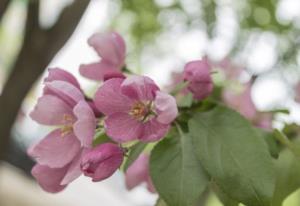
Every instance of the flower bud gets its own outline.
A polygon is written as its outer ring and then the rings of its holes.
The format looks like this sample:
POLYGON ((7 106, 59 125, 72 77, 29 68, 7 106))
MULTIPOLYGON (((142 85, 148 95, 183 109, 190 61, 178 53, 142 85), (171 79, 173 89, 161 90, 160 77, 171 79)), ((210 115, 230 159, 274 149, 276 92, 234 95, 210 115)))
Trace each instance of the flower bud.
POLYGON ((85 154, 82 159, 81 164, 81 169, 83 172, 85 176, 91 177, 94 182, 103 180, 109 177, 119 168, 122 163, 123 159, 123 150, 115 144, 109 143, 104 143, 92 149, 85 154))

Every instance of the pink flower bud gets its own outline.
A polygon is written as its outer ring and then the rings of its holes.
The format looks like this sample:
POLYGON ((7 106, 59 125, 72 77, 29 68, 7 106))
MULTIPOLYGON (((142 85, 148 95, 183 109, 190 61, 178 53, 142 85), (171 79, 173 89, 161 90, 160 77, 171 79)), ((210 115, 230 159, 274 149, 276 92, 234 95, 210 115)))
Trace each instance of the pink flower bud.
POLYGON ((106 143, 98 146, 92 149, 85 154, 82 159, 81 164, 81 169, 83 172, 85 176, 91 177, 94 182, 103 180, 109 177, 119 168, 122 163, 123 159, 123 153, 122 149, 115 144, 110 143, 106 143))
POLYGON ((210 95, 213 89, 213 85, 210 73, 210 66, 207 59, 205 57, 205 59, 197 61, 193 61, 186 64, 184 70, 184 80, 189 82, 188 89, 193 95, 195 99, 201 100, 205 98, 210 95))

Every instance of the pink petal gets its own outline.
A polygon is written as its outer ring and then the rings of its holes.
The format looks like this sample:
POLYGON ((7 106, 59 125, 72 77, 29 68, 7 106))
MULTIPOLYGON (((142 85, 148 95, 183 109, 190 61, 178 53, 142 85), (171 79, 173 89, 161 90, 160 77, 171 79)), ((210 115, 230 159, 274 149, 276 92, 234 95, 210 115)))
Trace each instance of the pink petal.
POLYGON ((44 94, 47 94, 54 95, 65 101, 66 103, 72 107, 74 107, 79 101, 84 99, 84 95, 82 93, 78 88, 68 82, 62 81, 54 81, 46 83, 44 90, 44 94))
POLYGON ((73 113, 70 106, 60 99, 58 97, 49 95, 44 95, 38 99, 38 101, 32 112, 30 114, 31 118, 37 122, 41 124, 50 125, 62 125, 66 122, 65 121, 64 119, 66 115, 70 117, 73 117, 73 113))
POLYGON ((158 116, 157 117, 157 121, 164 124, 168 124, 172 122, 176 117, 178 113, 178 111, 176 101, 174 97, 168 94, 163 92, 157 91, 156 94, 155 100, 154 102, 155 108, 157 111, 158 116))
POLYGON ((159 90, 158 86, 157 86, 153 80, 148 77, 144 76, 143 76, 134 75, 129 77, 124 80, 121 86, 121 89, 122 93, 132 99, 134 99, 137 101, 144 101, 153 100, 155 96, 155 92, 159 90))
POLYGON ((73 110, 75 115, 77 118, 77 120, 73 126, 74 132, 76 136, 80 141, 82 146, 87 147, 91 147, 92 145, 93 138, 95 133, 96 125, 96 121, 95 116, 92 109, 90 107, 84 100, 82 100, 75 106, 73 110))
POLYGON ((116 33, 105 33, 103 34, 97 33, 93 35, 88 39, 88 44, 93 47, 100 57, 106 61, 107 61, 114 65, 119 66, 123 65, 125 57, 125 45, 124 41, 121 36, 116 33))
POLYGON ((107 81, 99 88, 95 95, 95 99, 94 101, 96 105, 96 106, 99 110, 100 111, 106 115, 109 115, 118 112, 129 111, 131 108, 132 102, 129 98, 124 95, 121 94, 120 90, 120 86, 123 81, 123 79, 115 78, 107 81))
POLYGON ((64 166, 70 163, 74 158, 80 150, 80 143, 73 133, 70 133, 63 136, 60 129, 57 129, 50 133, 37 144, 32 147, 28 150, 28 154, 34 158, 35 158, 38 163, 42 165, 46 165, 52 168, 59 168, 64 166))
POLYGON ((169 129, 169 125, 167 124, 162 124, 159 122, 154 118, 150 120, 143 125, 143 131, 142 135, 138 138, 142 141, 147 142, 157 141, 164 137, 168 131, 169 129))
POLYGON ((67 186, 65 185, 61 185, 60 183, 66 172, 67 168, 67 167, 53 169, 42 165, 36 164, 33 168, 31 172, 33 176, 38 182, 41 187, 46 191, 52 193, 56 193, 61 191, 67 186))
POLYGON ((143 153, 137 158, 127 170, 125 176, 126 187, 130 190, 137 186, 143 182, 146 182, 149 174, 148 170, 149 164, 148 166, 149 160, 149 156, 143 153))
POLYGON ((106 118, 105 121, 105 126, 108 137, 109 136, 114 140, 118 142, 127 142, 133 140, 137 138, 141 135, 142 129, 142 123, 137 120, 133 118, 127 113, 114 113, 106 118))
POLYGON ((83 155, 87 153, 90 150, 88 149, 82 149, 73 160, 71 164, 70 164, 66 173, 64 177, 61 182, 62 185, 66 185, 78 178, 82 173, 81 168, 80 166, 83 155))
POLYGON ((123 78, 124 76, 121 71, 117 67, 106 61, 100 60, 102 61, 94 63, 88 64, 84 64, 80 66, 79 70, 81 75, 85 77, 90 79, 95 80, 101 81, 106 80, 109 78, 117 77, 121 77, 123 78))
POLYGON ((79 89, 80 89, 80 86, 76 78, 70 73, 62 69, 58 68, 53 68, 48 70, 49 72, 48 76, 45 78, 44 82, 51 82, 57 80, 68 82, 70 83, 79 89))

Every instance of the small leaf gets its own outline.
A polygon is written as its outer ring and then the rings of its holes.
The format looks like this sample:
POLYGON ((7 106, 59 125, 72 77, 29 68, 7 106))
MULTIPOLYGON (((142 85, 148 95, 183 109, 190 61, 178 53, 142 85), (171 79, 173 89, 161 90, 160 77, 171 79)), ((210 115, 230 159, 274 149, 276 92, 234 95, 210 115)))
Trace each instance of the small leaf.
POLYGON ((100 144, 107 142, 114 142, 102 131, 100 131, 96 133, 94 137, 93 144, 94 147, 100 144))
POLYGON ((206 170, 209 174, 226 194, 231 198, 250 206, 270 206, 275 184, 274 166, 266 144, 262 138, 246 119, 236 112, 228 108, 219 106, 208 112, 196 114, 189 122, 189 129, 192 136, 194 149, 197 156, 206 170))
POLYGON ((148 144, 143 142, 139 142, 137 143, 131 147, 129 149, 129 153, 127 158, 124 164, 124 171, 128 171, 127 170, 129 167, 138 157, 143 151, 147 145, 148 144))
POLYGON ((277 177, 275 190, 272 202, 272 206, 281 206, 283 201, 292 193, 298 189, 300 188, 300 160, 289 150, 287 149, 282 152, 281 153, 278 160, 276 161, 276 165, 277 177))
POLYGON ((235 200, 230 197, 225 193, 213 182, 212 183, 212 188, 215 193, 220 201, 222 202, 224 206, 238 206, 239 204, 239 202, 235 200))
POLYGON ((181 137, 178 133, 170 138, 166 138, 157 144, 155 148, 152 151, 150 161, 150 172, 154 185, 160 196, 168 205, 175 206, 192 206, 197 200, 205 189, 207 184, 208 178, 199 162, 196 158, 194 153, 190 136, 182 134, 181 137))
POLYGON ((156 203, 155 206, 169 206, 160 198, 159 198, 156 203))

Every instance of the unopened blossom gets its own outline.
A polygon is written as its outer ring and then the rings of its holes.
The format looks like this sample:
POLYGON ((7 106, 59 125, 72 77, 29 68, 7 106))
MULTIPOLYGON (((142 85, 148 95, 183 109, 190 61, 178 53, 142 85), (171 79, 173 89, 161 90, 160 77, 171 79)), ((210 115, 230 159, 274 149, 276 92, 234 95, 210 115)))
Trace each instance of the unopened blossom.
POLYGON ((187 89, 192 93, 194 98, 198 100, 200 100, 204 99, 210 95, 212 93, 213 89, 213 84, 211 76, 211 66, 210 66, 207 58, 202 59, 204 60, 192 61, 187 63, 184 68, 184 72, 183 77, 185 81, 188 81, 189 85, 188 83, 187 89))
POLYGON ((81 65, 79 70, 82 76, 94 80, 98 80, 103 81, 115 77, 124 77, 121 70, 124 65, 125 61, 126 49, 125 43, 122 37, 118 33, 114 32, 110 32, 106 33, 97 33, 93 35, 88 39, 88 43, 97 53, 101 59, 100 61, 89 64, 85 64, 81 65))
POLYGON ((246 84, 243 89, 242 91, 238 91, 236 92, 232 90, 228 89, 225 89, 223 93, 223 99, 224 101, 227 105, 241 113, 243 116, 250 120, 252 120, 255 118, 256 114, 257 111, 252 99, 251 94, 251 84, 246 84))
POLYGON ((150 192, 155 193, 155 189, 152 182, 151 178, 149 174, 149 155, 143 153, 133 162, 127 170, 125 174, 125 178, 126 184, 127 189, 130 190, 139 185, 143 183, 145 183, 147 184, 147 188, 150 192))
POLYGON ((158 87, 151 78, 143 76, 131 76, 125 79, 115 78, 108 80, 97 90, 95 97, 95 103, 98 109, 106 116, 104 124, 105 124, 106 133, 113 139, 118 142, 125 142, 137 139, 148 142, 149 141, 155 141, 161 139, 167 132, 170 126, 170 124, 176 117, 178 112, 176 102, 174 98, 168 94, 160 91, 158 87))
POLYGON ((92 149, 86 153, 83 157, 81 161, 81 168, 85 176, 91 177, 94 182, 103 180, 109 177, 121 166, 123 159, 124 153, 123 151, 118 145, 110 143, 104 143, 92 149))
POLYGON ((43 189, 49 192, 57 192, 64 188, 67 184, 76 178, 81 174, 80 167, 80 161, 81 157, 92 145, 92 141, 96 126, 96 122, 94 114, 88 103, 84 99, 84 95, 70 76, 59 70, 52 70, 45 82, 44 94, 39 98, 37 103, 30 115, 32 119, 41 124, 52 126, 57 126, 57 128, 51 132, 39 142, 28 150, 29 155, 33 157, 37 161, 37 165, 33 168, 32 173, 43 189), (70 81, 60 81, 67 76, 70 81))

